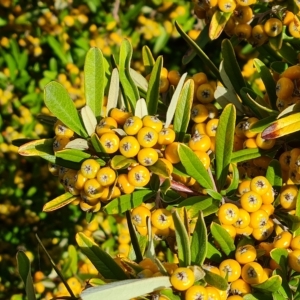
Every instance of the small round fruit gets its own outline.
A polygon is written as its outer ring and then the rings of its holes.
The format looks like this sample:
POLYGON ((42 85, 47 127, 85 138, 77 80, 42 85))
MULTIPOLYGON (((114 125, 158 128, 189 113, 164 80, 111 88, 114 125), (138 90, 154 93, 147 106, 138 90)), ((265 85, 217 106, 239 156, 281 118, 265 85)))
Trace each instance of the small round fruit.
POLYGON ((120 139, 119 138, 115 133, 108 132, 103 134, 102 134, 100 138, 100 142, 102 145, 105 151, 110 154, 117 152, 119 148, 120 139))
POLYGON ((262 283, 265 277, 264 276, 264 272, 263 268, 259 263, 255 262, 251 262, 246 264, 242 267, 242 269, 241 274, 242 278, 246 283, 251 284, 257 284, 262 283))
POLYGON ((242 265, 253 261, 256 259, 257 255, 255 247, 252 245, 248 244, 248 245, 241 246, 236 249, 235 256, 236 261, 242 265))
POLYGON ((297 272, 300 272, 300 250, 293 250, 293 251, 289 253, 288 258, 288 263, 291 269, 297 272))
POLYGON ((261 207, 262 203, 262 199, 260 195, 255 192, 251 191, 242 195, 240 201, 242 208, 249 212, 254 212, 258 210, 261 207))
POLYGON ((230 286, 230 291, 232 294, 236 294, 241 295, 250 294, 251 292, 251 286, 242 279, 240 278, 232 282, 230 286))
POLYGON ((226 203, 220 206, 218 213, 218 217, 221 223, 227 225, 231 225, 235 223, 238 219, 239 215, 239 208, 234 204, 230 203, 226 203))
POLYGON ((173 273, 170 278, 171 283, 173 287, 177 290, 182 291, 184 291, 191 287, 194 283, 195 281, 195 277, 193 271, 188 268, 187 268, 181 267, 183 268, 177 268, 173 273))
POLYGON ((198 105, 193 106, 191 112, 191 119, 196 123, 201 123, 205 121, 208 117, 208 110, 205 105, 201 104, 196 104, 198 105))
POLYGON ((130 158, 135 157, 138 153, 140 149, 140 145, 138 141, 135 137, 131 136, 126 136, 122 138, 119 145, 119 149, 122 155, 128 158, 130 158))
POLYGON ((156 163, 158 159, 158 153, 155 149, 151 148, 144 148, 139 151, 137 156, 138 160, 139 163, 144 166, 150 166, 156 163))
POLYGON ((142 127, 137 134, 137 139, 141 147, 152 147, 157 143, 158 139, 158 134, 156 130, 150 127, 142 127))
POLYGON ((144 128, 145 127, 149 127, 153 129, 157 132, 159 132, 161 131, 163 127, 163 123, 162 122, 157 116, 153 116, 147 115, 148 116, 144 116, 142 120, 144 128))
POLYGON ((96 160, 92 159, 86 159, 81 165, 81 166, 80 170, 82 174, 85 178, 90 179, 95 178, 100 168, 100 165, 96 160))
POLYGON ((125 122, 123 128, 127 135, 136 135, 141 128, 143 127, 143 123, 141 119, 139 117, 135 116, 130 116, 125 122))
POLYGON ((128 180, 130 184, 136 187, 143 187, 149 183, 150 179, 150 173, 148 169, 145 166, 139 165, 134 167, 128 172, 128 180))
POLYGON ((166 209, 160 208, 161 209, 157 209, 152 213, 151 218, 151 222, 153 226, 157 228, 162 230, 170 227, 173 221, 171 212, 166 209))
POLYGON ((275 37, 279 35, 282 31, 283 27, 282 21, 276 18, 270 18, 265 22, 264 26, 264 30, 266 34, 270 37, 275 37))
POLYGON ((287 231, 284 231, 282 232, 274 238, 273 244, 274 248, 281 248, 285 249, 289 248, 292 240, 292 235, 291 233, 287 231))
POLYGON ((121 191, 125 194, 130 194, 135 190, 135 186, 131 184, 130 183, 128 179, 128 175, 126 174, 119 174, 117 178, 117 184, 121 191))
POLYGON ((231 259, 227 259, 223 261, 219 264, 220 275, 225 278, 227 276, 228 283, 236 280, 240 277, 241 273, 241 267, 239 263, 235 260, 231 259))
POLYGON ((271 186, 269 182, 266 177, 262 176, 257 176, 253 178, 250 183, 250 187, 251 191, 253 191, 260 195, 262 195, 266 193, 269 189, 271 186))
POLYGON ((179 155, 178 152, 178 148, 179 144, 178 142, 174 142, 166 146, 165 153, 165 158, 170 162, 173 164, 179 163, 180 161, 179 155))
POLYGON ((115 182, 116 178, 116 173, 112 168, 108 167, 102 167, 97 173, 97 179, 99 183, 103 186, 109 186, 113 184, 115 182))
POLYGON ((266 211, 265 211, 260 208, 260 209, 254 212, 250 213, 250 226, 255 229, 257 228, 261 228, 265 226, 267 226, 266 225, 268 221, 269 217, 266 211))
POLYGON ((163 128, 158 134, 158 139, 157 143, 161 145, 166 145, 170 144, 175 141, 175 136, 176 138, 175 131, 173 129, 169 128, 163 128))
POLYGON ((185 296, 185 300, 207 300, 208 298, 207 291, 205 287, 200 285, 196 285, 192 286, 186 291, 185 296))

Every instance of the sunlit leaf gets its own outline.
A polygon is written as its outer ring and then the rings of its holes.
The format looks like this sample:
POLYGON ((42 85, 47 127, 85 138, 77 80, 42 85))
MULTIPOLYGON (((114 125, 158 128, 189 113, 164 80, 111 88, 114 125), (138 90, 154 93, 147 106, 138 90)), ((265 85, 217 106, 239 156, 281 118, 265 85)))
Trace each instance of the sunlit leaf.
POLYGON ((48 212, 56 210, 61 208, 67 205, 73 201, 74 200, 78 198, 78 196, 75 196, 68 192, 65 193, 48 202, 43 206, 43 211, 48 212))
POLYGON ((231 158, 233 149, 234 134, 236 117, 235 108, 231 103, 225 107, 219 119, 219 122, 216 134, 216 174, 215 172, 216 178, 216 183, 218 190, 221 190, 226 182, 227 177, 229 168, 231 162, 231 158))
POLYGON ((144 295, 155 291, 162 288, 166 288, 171 286, 170 280, 168 276, 161 276, 157 277, 142 279, 131 279, 115 282, 109 283, 96 287, 89 288, 83 291, 80 295, 81 299, 85 300, 111 299, 112 295, 114 300, 119 300, 130 299, 144 295))
POLYGON ((179 216, 178 212, 174 211, 172 214, 175 228, 176 242, 177 242, 178 252, 179 266, 183 267, 188 266, 191 264, 191 251, 189 238, 185 226, 179 216))
POLYGON ((96 118, 101 116, 102 104, 104 96, 105 82, 105 71, 104 58, 102 53, 99 48, 93 47, 88 52, 85 59, 84 70, 84 75, 85 93, 86 103, 91 109, 93 113, 96 118))
POLYGON ((211 40, 214 40, 218 38, 223 31, 226 25, 226 24, 230 17, 232 13, 233 12, 223 12, 219 10, 216 10, 213 15, 210 22, 209 29, 209 36, 211 40))
POLYGON ((76 234, 76 241, 81 250, 89 259, 97 270, 104 278, 109 279, 114 279, 123 280, 128 278, 123 270, 115 261, 109 254, 104 251, 91 239, 85 235, 81 232, 76 234))
POLYGON ((54 115, 60 120, 67 126, 79 135, 83 137, 89 137, 83 125, 76 108, 73 102, 64 86, 57 82, 53 81, 46 85, 44 91, 44 101, 50 112, 54 115))
POLYGON ((140 205, 141 203, 150 199, 156 195, 156 191, 148 190, 139 190, 129 194, 123 195, 110 201, 104 208, 105 211, 109 214, 114 214, 123 213, 126 211, 136 207, 140 205))
POLYGON ((221 276, 212 272, 205 270, 206 275, 205 276, 205 281, 210 285, 215 287, 220 290, 227 290, 228 286, 227 280, 221 276))
POLYGON ((81 114, 84 125, 87 132, 90 137, 95 131, 97 124, 97 120, 90 106, 86 105, 81 110, 81 114))
POLYGON ((274 122, 269 126, 262 132, 262 138, 265 139, 273 139, 277 138, 299 131, 300 127, 300 112, 298 112, 280 119, 274 122))
POLYGON ((28 300, 36 300, 35 292, 34 288, 33 281, 31 274, 31 267, 29 258, 26 255, 23 251, 18 251, 16 259, 17 259, 17 268, 20 276, 25 286, 25 291, 28 298, 28 300))
POLYGON ((265 292, 269 291, 270 292, 276 292, 279 288, 280 287, 282 282, 282 278, 278 275, 273 275, 264 282, 260 284, 253 284, 252 286, 256 289, 257 289, 261 290, 265 292))
POLYGON ((117 107, 118 100, 119 94, 119 74, 117 68, 114 68, 111 75, 107 102, 106 115, 110 112, 111 109, 117 107))

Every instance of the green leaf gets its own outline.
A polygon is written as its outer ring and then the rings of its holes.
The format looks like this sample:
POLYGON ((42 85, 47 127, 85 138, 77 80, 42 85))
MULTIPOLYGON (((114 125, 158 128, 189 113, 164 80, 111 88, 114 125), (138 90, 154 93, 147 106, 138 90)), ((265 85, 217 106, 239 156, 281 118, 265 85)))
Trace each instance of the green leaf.
POLYGON ((117 68, 114 68, 111 75, 109 88, 107 104, 106 115, 108 115, 111 109, 117 107, 118 100, 119 94, 119 73, 117 68))
POLYGON ((194 265, 199 265, 201 266, 206 258, 207 250, 207 246, 208 242, 207 237, 207 231, 204 219, 203 213, 200 210, 198 217, 198 218, 193 234, 191 242, 191 263, 194 265))
POLYGON ((236 165, 235 164, 231 164, 232 170, 232 177, 231 182, 227 189, 221 191, 221 194, 225 195, 229 195, 235 194, 239 184, 239 171, 236 165))
POLYGON ((183 144, 179 144, 178 150, 178 154, 180 158, 181 162, 184 167, 187 174, 192 177, 200 184, 205 188, 212 189, 214 189, 214 186, 212 180, 209 175, 203 164, 194 152, 187 146, 183 144))
POLYGON ((55 156, 53 152, 53 139, 42 139, 38 140, 34 140, 24 144, 23 145, 19 147, 18 153, 23 156, 38 156, 43 158, 50 162, 55 163, 55 156))
POLYGON ((266 175, 265 177, 267 178, 271 185, 277 192, 279 195, 282 185, 282 181, 281 166, 278 160, 272 160, 269 165, 267 169, 266 175))
POLYGON ((300 228, 300 217, 298 217, 295 215, 291 215, 284 211, 277 210, 275 213, 275 216, 281 221, 287 225, 290 231, 291 230, 293 232, 300 228))
POLYGON ((234 241, 233 240, 227 231, 220 225, 214 222, 213 221, 210 227, 211 232, 215 240, 220 246, 220 247, 222 250, 227 256, 231 254, 235 249, 234 241))
POLYGON ((260 120, 253 124, 249 130, 252 133, 259 133, 263 131, 266 128, 273 122, 276 120, 277 116, 273 115, 266 117, 260 120))
POLYGON ((68 192, 65 193, 48 202, 43 206, 43 210, 44 212, 48 212, 56 210, 65 206, 72 202, 74 200, 78 198, 78 196, 75 196, 68 192))
POLYGON ((181 77, 175 90, 174 94, 173 94, 167 111, 166 116, 166 121, 164 127, 164 128, 168 128, 171 125, 173 117, 177 107, 180 95, 180 93, 184 84, 187 73, 184 73, 181 77))
POLYGON ((185 267, 190 265, 191 263, 191 252, 190 243, 187 231, 184 224, 183 224, 177 211, 174 211, 172 214, 175 228, 176 242, 177 242, 178 252, 179 266, 181 267, 185 267))
POLYGON ((294 65, 298 63, 297 52, 295 48, 295 47, 286 41, 283 41, 280 49, 278 52, 278 53, 283 59, 289 63, 289 64, 294 65))
POLYGON ((270 66, 272 71, 276 71, 275 72, 280 74, 284 72, 289 66, 286 62, 280 61, 275 61, 270 64, 270 66))
MULTIPOLYGON (((219 200, 214 200, 214 199, 209 197, 208 199, 207 196, 205 200, 203 200, 199 201, 192 205, 188 210, 188 214, 190 218, 193 218, 197 216, 200 210, 203 213, 204 217, 216 212, 218 210, 219 206, 219 200)), ((182 205, 182 203, 190 199, 188 197, 188 199, 181 202, 180 205, 182 205)))
POLYGON ((105 71, 104 58, 102 53, 99 48, 93 47, 88 52, 85 59, 84 70, 84 76, 85 92, 86 104, 90 107, 96 118, 101 117, 102 104, 104 95, 105 71))
POLYGON ((77 274, 78 264, 78 256, 77 251, 74 245, 69 245, 68 248, 68 255, 71 261, 70 264, 70 268, 73 276, 77 274))
POLYGON ((232 163, 237 163, 245 161, 259 157, 264 155, 264 151, 258 148, 253 148, 255 149, 245 149, 237 151, 232 153, 231 162, 232 163))
POLYGON ((133 111, 136 105, 137 100, 140 98, 138 90, 130 74, 130 65, 132 54, 132 46, 130 42, 126 39, 124 39, 121 44, 120 48, 119 61, 119 73, 120 81, 124 90, 124 92, 126 96, 127 104, 129 104, 129 106, 127 107, 129 111, 133 111))
POLYGON ((288 258, 288 252, 286 249, 276 248, 271 250, 270 255, 273 260, 275 260, 275 262, 279 264, 282 270, 284 276, 285 278, 287 274, 288 258))
POLYGON ((111 256, 104 251, 92 240, 80 232, 76 234, 76 241, 81 250, 89 259, 98 271, 104 278, 109 279, 124 280, 129 278, 127 276, 121 267, 117 264, 111 256))
MULTIPOLYGON (((272 296, 264 293, 252 292, 254 293, 244 295, 243 298, 243 300, 275 300, 275 298, 272 298, 272 296)), ((276 300, 287 300, 285 299, 278 298, 278 299, 276 298, 276 300)))
POLYGON ((261 290, 265 292, 275 292, 280 288, 282 281, 281 277, 278 275, 273 275, 273 276, 269 278, 264 282, 260 284, 253 284, 252 286, 253 288, 261 290))
POLYGON ((212 272, 208 271, 209 270, 204 270, 206 274, 204 278, 207 283, 212 286, 220 290, 224 290, 223 291, 227 290, 228 286, 227 280, 221 276, 212 272))
POLYGON ((128 210, 129 210, 138 206, 143 202, 148 200, 155 196, 157 192, 156 191, 148 190, 144 189, 146 190, 140 190, 136 191, 131 194, 127 194, 114 199, 110 202, 104 207, 105 212, 109 214, 114 214, 123 213, 128 210))
POLYGON ((53 114, 67 126, 79 135, 86 138, 88 135, 77 112, 76 108, 67 91, 60 83, 56 82, 51 82, 45 86, 44 95, 45 96, 44 100, 46 105, 52 114, 53 114))
POLYGON ((176 295, 174 295, 174 293, 172 289, 162 289, 164 290, 160 290, 159 293, 161 296, 165 296, 167 298, 165 299, 172 300, 179 300, 181 299, 180 296, 176 295))
POLYGON ((91 135, 91 142, 93 146, 94 149, 99 156, 104 159, 110 159, 109 155, 108 155, 103 147, 97 134, 95 133, 91 135))
POLYGON ((160 76, 163 64, 163 57, 159 56, 156 61, 152 69, 150 77, 149 84, 146 97, 146 101, 149 114, 149 115, 153 115, 157 114, 157 109, 159 96, 160 80, 160 76))
POLYGON ((222 42, 222 48, 221 48, 223 60, 223 66, 226 73, 236 93, 240 96, 240 90, 244 87, 246 87, 246 84, 242 75, 240 68, 236 59, 235 53, 233 47, 231 43, 228 39, 224 39, 222 42))
MULTIPOLYGON (((195 41, 199 48, 202 49, 203 49, 210 40, 208 35, 209 25, 205 25, 198 36, 195 41)), ((187 65, 196 55, 196 53, 194 49, 189 49, 182 59, 182 63, 183 65, 187 65)))
POLYGON ((111 159, 110 164, 111 168, 115 169, 113 170, 125 169, 129 167, 132 163, 136 163, 135 159, 127 158, 124 156, 120 155, 116 155, 111 159))
POLYGON ((150 171, 154 174, 156 174, 161 177, 164 178, 170 178, 170 174, 171 175, 167 166, 164 161, 160 160, 159 159, 156 163, 151 166, 148 166, 149 171, 150 171))
POLYGON ((214 245, 209 242, 208 241, 207 254, 207 258, 212 261, 217 263, 221 263, 222 260, 224 260, 222 256, 222 254, 214 245))
POLYGON ((254 60, 254 64, 265 86, 266 90, 267 93, 270 100, 271 106, 273 110, 277 110, 276 103, 277 96, 276 95, 276 83, 268 67, 260 60, 256 58, 254 60))
POLYGON ((120 300, 129 299, 145 295, 146 294, 151 293, 160 289, 170 287, 171 285, 170 280, 168 276, 161 276, 159 277, 150 278, 142 279, 130 279, 122 281, 114 282, 99 286, 89 288, 83 291, 80 295, 81 299, 86 300, 111 299, 112 295, 114 300, 120 300))
POLYGON ((90 154, 76 149, 66 149, 56 152, 56 156, 65 160, 71 161, 75 162, 80 163, 91 156, 90 154))
POLYGON ((156 40, 153 48, 153 52, 154 54, 158 54, 167 44, 168 41, 170 37, 170 34, 166 31, 165 27, 160 24, 159 25, 160 34, 156 40))
POLYGON ((65 65, 69 62, 67 56, 67 55, 64 51, 61 43, 57 41, 55 37, 51 35, 49 35, 48 34, 47 39, 49 45, 52 49, 55 54, 56 54, 63 64, 64 65, 65 65))
POLYGON ((220 117, 218 126, 216 134, 216 172, 215 177, 216 175, 216 181, 217 189, 221 190, 225 184, 231 160, 233 148, 235 125, 236 115, 235 108, 231 103, 225 107, 220 117))
MULTIPOLYGON (((274 270, 273 275, 278 275, 281 277, 282 281, 281 285, 277 292, 285 297, 283 298, 285 299, 293 299, 292 290, 291 285, 290 287, 291 280, 290 282, 290 277, 283 273, 284 272, 280 269, 278 268, 274 270)), ((286 261, 286 265, 285 268, 288 264, 286 261)), ((298 283, 297 281, 297 285, 299 285, 298 283)), ((298 288, 299 290, 299 287, 298 288)))
POLYGON ((25 291, 28 298, 28 300, 36 300, 34 287, 33 282, 31 275, 31 268, 29 259, 23 251, 18 251, 16 258, 17 260, 17 268, 20 276, 25 286, 25 291))
POLYGON ((222 82, 218 69, 215 65, 209 58, 203 50, 198 46, 196 42, 191 39, 183 30, 176 20, 175 23, 174 23, 177 30, 181 36, 186 42, 190 47, 190 48, 194 50, 195 52, 199 57, 202 61, 203 65, 208 67, 208 68, 214 75, 218 80, 222 82))
POLYGON ((173 126, 177 136, 175 141, 183 142, 185 137, 186 132, 188 131, 188 127, 190 119, 191 109, 193 101, 194 95, 194 81, 192 80, 187 80, 184 85, 182 89, 180 94, 175 112, 174 121, 173 126))
POLYGON ((17 76, 17 65, 13 57, 9 54, 5 54, 4 57, 6 63, 9 70, 9 76, 11 81, 14 82, 17 76))
POLYGON ((151 51, 148 46, 143 46, 142 51, 142 56, 143 64, 145 68, 146 74, 150 74, 155 63, 155 61, 151 52, 151 51))
POLYGON ((216 10, 211 19, 209 27, 209 37, 211 40, 215 40, 216 39, 220 36, 223 31, 225 27, 227 22, 232 14, 232 12, 226 13, 219 10, 216 10))
POLYGON ((214 190, 208 189, 206 189, 207 194, 211 196, 214 200, 222 201, 223 198, 222 195, 214 190))

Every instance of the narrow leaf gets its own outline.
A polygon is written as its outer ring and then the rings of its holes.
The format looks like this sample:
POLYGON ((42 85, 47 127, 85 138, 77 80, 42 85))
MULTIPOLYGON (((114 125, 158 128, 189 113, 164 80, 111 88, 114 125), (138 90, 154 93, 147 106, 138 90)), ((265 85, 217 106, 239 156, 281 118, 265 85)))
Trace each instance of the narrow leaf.
POLYGON ((159 96, 160 80, 161 72, 163 64, 163 57, 159 56, 156 61, 152 69, 146 96, 146 101, 149 114, 150 115, 155 115, 157 112, 158 102, 159 96))
POLYGON ((235 249, 234 241, 233 240, 229 234, 223 227, 218 224, 214 222, 213 221, 210 227, 211 231, 211 232, 214 238, 219 245, 222 250, 226 255, 230 255, 235 249))
POLYGON ((276 103, 277 96, 276 95, 276 83, 268 67, 260 60, 256 58, 254 60, 254 64, 266 88, 266 91, 270 100, 272 108, 272 109, 277 110, 276 103))
POLYGON ((134 115, 140 117, 142 119, 144 116, 149 115, 146 102, 144 98, 142 98, 138 100, 136 105, 134 115))
POLYGON ((154 196, 156 195, 156 191, 148 190, 140 190, 127 195, 123 195, 118 198, 114 199, 105 206, 104 209, 108 214, 114 214, 123 213, 128 210, 132 209, 140 205, 141 203, 150 199, 154 196))
POLYGON ((232 153, 231 161, 232 163, 236 163, 245 161, 262 156, 264 153, 265 152, 258 148, 253 148, 255 149, 245 149, 237 151, 232 153))
POLYGON ((209 285, 213 286, 218 289, 223 291, 227 290, 228 286, 227 280, 221 276, 212 272, 205 270, 206 275, 205 276, 205 280, 209 285))
POLYGON ((209 175, 203 164, 194 152, 187 146, 183 144, 179 144, 178 151, 179 156, 182 164, 184 167, 187 174, 192 177, 200 184, 205 188, 211 189, 215 188, 214 187, 212 180, 209 175))
POLYGON ((198 218, 192 238, 191 243, 191 263, 194 265, 199 265, 201 266, 206 258, 207 252, 207 246, 208 242, 207 237, 207 231, 204 219, 203 213, 200 210, 198 217, 198 218))
POLYGON ((162 276, 158 277, 142 279, 130 279, 122 281, 114 282, 103 285, 96 287, 89 288, 83 291, 80 296, 82 300, 112 299, 112 294, 114 300, 119 300, 130 299, 138 297, 155 291, 162 288, 166 288, 171 286, 170 280, 168 276, 162 276))
POLYGON ((300 125, 300 112, 298 112, 280 119, 274 122, 269 126, 262 132, 262 138, 265 139, 273 139, 277 138, 299 131, 300 125))
POLYGON ((228 39, 224 39, 222 42, 222 50, 221 48, 222 53, 224 69, 229 79, 237 94, 240 95, 240 90, 244 87, 246 87, 246 84, 242 75, 240 68, 236 59, 235 53, 233 47, 231 43, 228 39))
POLYGON ((48 202, 43 206, 43 210, 44 212, 48 212, 56 210, 65 206, 72 202, 74 200, 78 198, 78 196, 75 196, 68 192, 65 193, 48 202))
POLYGON ((181 90, 184 84, 187 73, 184 73, 181 77, 176 88, 169 105, 166 115, 166 121, 164 127, 167 128, 169 127, 172 122, 176 108, 178 103, 181 90))
POLYGON ((263 131, 266 128, 273 122, 276 120, 276 116, 275 115, 271 115, 271 116, 266 117, 256 122, 255 124, 251 125, 251 128, 249 130, 250 132, 255 133, 259 133, 263 131))
POLYGON ((221 190, 225 184, 228 173, 229 166, 230 166, 233 147, 234 136, 235 126, 236 117, 235 108, 231 103, 225 107, 220 117, 218 126, 216 134, 216 176, 216 183, 218 190, 221 190))
POLYGON ((97 270, 104 278, 109 279, 116 279, 120 280, 129 279, 125 273, 121 267, 117 264, 111 256, 104 251, 91 239, 80 232, 76 234, 76 241, 81 250, 90 260, 93 264, 97 270))
POLYGON ((44 93, 44 100, 46 105, 52 114, 53 114, 67 126, 79 135, 86 138, 88 135, 77 112, 76 108, 67 91, 60 83, 56 82, 51 82, 45 86, 44 93))
POLYGON ((31 268, 29 259, 23 251, 18 251, 17 256, 17 268, 20 276, 25 286, 25 289, 28 300, 36 300, 34 287, 33 282, 31 275, 31 268))
POLYGON ((65 160, 76 162, 78 162, 79 163, 88 158, 91 156, 90 154, 76 149, 66 149, 56 152, 56 156, 65 160))
POLYGON ((202 61, 203 65, 207 66, 212 73, 213 73, 216 78, 222 82, 218 69, 214 64, 209 58, 203 50, 187 35, 178 23, 179 22, 175 21, 175 26, 181 36, 187 43, 196 53, 200 58, 202 61))
POLYGON ((102 53, 99 48, 93 47, 88 52, 85 59, 84 70, 84 77, 85 93, 86 103, 91 109, 94 114, 97 118, 101 116, 102 104, 104 95, 105 71, 104 58, 102 53))
POLYGON ((53 152, 53 139, 42 139, 38 140, 34 140, 24 144, 23 145, 19 147, 18 152, 20 155, 25 156, 38 156, 52 163, 55 163, 55 156, 53 152))
POLYGON ((119 73, 120 81, 124 90, 125 95, 131 109, 132 111, 135 108, 137 100, 140 98, 138 90, 131 77, 130 72, 130 65, 132 54, 132 46, 130 42, 126 39, 124 39, 121 44, 120 48, 119 61, 119 73))
POLYGON ((226 24, 232 13, 233 12, 227 13, 223 12, 219 10, 216 10, 211 19, 209 27, 209 36, 211 40, 214 40, 218 38, 223 31, 226 25, 226 24))
POLYGON ((189 238, 185 226, 181 220, 179 215, 177 211, 174 211, 172 214, 175 228, 176 242, 177 242, 178 252, 179 266, 181 267, 185 267, 190 265, 191 263, 191 251, 189 238))
POLYGON ((130 69, 130 73, 133 80, 136 85, 139 89, 141 91, 145 93, 148 89, 149 84, 147 80, 143 75, 131 68, 130 69))
POLYGON ((65 147, 67 149, 72 149, 83 150, 87 150, 89 148, 88 141, 86 139, 78 138, 76 139, 75 139, 69 142, 65 147))
POLYGON ((145 68, 146 74, 150 74, 155 63, 155 61, 151 52, 151 51, 148 46, 143 46, 142 50, 142 54, 143 64, 145 68))
POLYGON ((182 142, 184 141, 185 135, 187 131, 190 119, 191 109, 193 101, 194 95, 194 81, 192 80, 187 80, 187 81, 184 85, 181 91, 175 113, 173 126, 175 131, 177 135, 177 141, 182 142))
POLYGON ((273 188, 274 189, 275 189, 279 194, 282 186, 282 182, 281 166, 279 162, 279 161, 274 159, 274 160, 271 161, 267 169, 266 176, 266 177, 270 183, 273 188))
POLYGON ((280 288, 282 281, 281 277, 279 275, 275 275, 269 278, 264 282, 260 284, 252 284, 253 288, 261 290, 265 292, 275 292, 280 288))
POLYGON ((97 120, 90 106, 88 104, 81 109, 81 114, 85 128, 89 136, 91 136, 95 131, 97 124, 97 120))
POLYGON ((119 74, 117 68, 114 68, 111 75, 110 82, 109 90, 108 95, 108 99, 106 111, 106 114, 107 116, 111 109, 117 107, 118 100, 119 94, 119 74))
POLYGON ((212 243, 208 242, 207 253, 207 258, 210 260, 214 262, 219 263, 223 260, 222 254, 212 243))
POLYGON ((287 275, 288 257, 288 252, 286 249, 276 248, 274 249, 272 249, 270 253, 271 258, 279 265, 280 265, 281 269, 283 273, 283 276, 286 277, 287 275))

